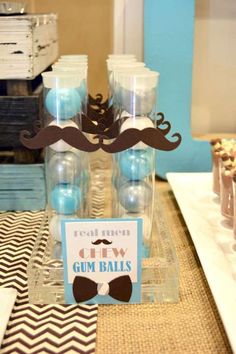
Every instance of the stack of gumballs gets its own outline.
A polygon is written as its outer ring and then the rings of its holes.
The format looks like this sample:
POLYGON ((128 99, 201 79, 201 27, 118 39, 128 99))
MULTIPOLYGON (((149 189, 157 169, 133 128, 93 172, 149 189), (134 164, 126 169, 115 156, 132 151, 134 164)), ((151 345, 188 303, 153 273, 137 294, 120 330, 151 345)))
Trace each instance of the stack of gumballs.
MULTIPOLYGON (((88 153, 75 149, 62 139, 58 141, 54 142, 46 149, 45 160, 48 203, 49 215, 49 233, 56 242, 61 242, 61 219, 81 217, 87 217, 89 212, 89 205, 87 196, 89 192, 89 162, 88 153)), ((60 128, 71 127, 81 130, 81 116, 82 112, 86 113, 87 99, 87 56, 83 55, 77 55, 73 56, 63 56, 59 60, 53 67, 53 71, 43 73, 44 95, 44 105, 46 121, 46 126, 59 126, 60 128)))
MULTIPOLYGON (((143 222, 143 257, 149 257, 151 237, 153 214, 155 190, 155 150, 141 141, 132 147, 113 156, 113 171, 112 182, 114 190, 113 195, 113 217, 124 218, 142 218, 143 222)), ((110 95, 109 100, 112 104, 114 111, 115 119, 120 121, 120 133, 130 128, 135 128, 139 130, 155 127, 156 99, 156 92, 159 74, 145 67, 144 63, 136 61, 135 57, 131 55, 110 56, 107 62, 110 90, 110 95)))
POLYGON ((224 218, 228 221, 228 227, 233 227, 234 232, 234 236, 236 239, 236 141, 233 139, 215 139, 211 141, 212 149, 212 157, 213 165, 212 163, 213 179, 213 190, 220 198, 221 213, 224 218))

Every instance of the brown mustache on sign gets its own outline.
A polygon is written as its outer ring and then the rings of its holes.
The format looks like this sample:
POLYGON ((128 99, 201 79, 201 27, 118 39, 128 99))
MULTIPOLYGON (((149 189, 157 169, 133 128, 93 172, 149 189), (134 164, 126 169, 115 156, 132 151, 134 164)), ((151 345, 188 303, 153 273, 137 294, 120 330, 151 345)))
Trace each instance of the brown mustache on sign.
POLYGON ((30 149, 37 149, 46 147, 51 145, 62 139, 71 146, 77 149, 88 152, 94 152, 101 148, 103 150, 108 153, 113 153, 120 152, 132 147, 138 143, 142 142, 153 148, 164 151, 170 151, 176 149, 180 144, 182 139, 180 133, 176 133, 170 136, 176 140, 170 142, 166 137, 172 127, 169 122, 164 120, 164 116, 163 113, 159 113, 160 119, 156 121, 156 127, 141 130, 134 128, 130 128, 119 134, 120 126, 127 117, 121 119, 116 121, 111 125, 107 125, 105 119, 98 120, 97 124, 85 116, 82 119, 82 127, 83 131, 74 127, 69 127, 61 128, 58 126, 49 126, 36 131, 38 132, 33 138, 29 132, 25 130, 20 133, 20 142, 26 147, 30 149), (96 134, 94 140, 98 139, 98 142, 94 143, 88 140, 84 132, 96 134), (160 125, 165 126, 161 129, 160 125), (112 140, 112 142, 108 143, 107 141, 112 140))

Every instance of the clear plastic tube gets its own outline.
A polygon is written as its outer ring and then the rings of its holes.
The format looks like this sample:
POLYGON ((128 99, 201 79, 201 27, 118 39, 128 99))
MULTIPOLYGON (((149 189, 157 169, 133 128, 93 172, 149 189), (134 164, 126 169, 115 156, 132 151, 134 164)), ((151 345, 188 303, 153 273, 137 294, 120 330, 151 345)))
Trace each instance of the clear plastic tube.
MULTIPOLYGON (((143 257, 148 257, 151 238, 155 189, 155 150, 141 141, 131 148, 119 153, 115 154, 113 158, 113 175, 112 179, 113 187, 113 216, 121 218, 134 218, 138 217, 143 219, 143 257)), ((156 99, 156 91, 159 74, 155 72, 146 72, 144 73, 123 73, 120 79, 120 86, 116 88, 120 91, 115 93, 119 96, 120 114, 120 133, 130 128, 135 128, 139 130, 149 127, 155 128, 154 114, 156 99), (127 114, 125 118, 123 112, 127 114)))
MULTIPOLYGON (((49 214, 49 230, 51 235, 55 241, 61 242, 60 223, 61 219, 68 218, 83 217, 87 216, 88 208, 88 190, 89 180, 88 182, 89 168, 88 155, 74 148, 61 139, 46 148, 45 161, 48 206, 49 214)), ((77 129, 81 129, 81 100, 79 90, 81 79, 73 73, 43 72, 45 120, 47 126, 72 127, 77 129)))

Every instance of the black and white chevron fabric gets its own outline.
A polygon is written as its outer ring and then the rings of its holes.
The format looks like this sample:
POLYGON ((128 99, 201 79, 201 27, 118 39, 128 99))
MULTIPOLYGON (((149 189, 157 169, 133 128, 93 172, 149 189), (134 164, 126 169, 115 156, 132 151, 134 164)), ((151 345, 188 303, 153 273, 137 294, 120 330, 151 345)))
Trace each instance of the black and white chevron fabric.
POLYGON ((11 287, 17 289, 18 293, 18 297, 8 324, 0 352, 2 354, 9 354, 20 353, 18 354, 55 353, 59 354, 66 353, 94 353, 95 349, 97 314, 97 305, 92 306, 80 305, 32 305, 28 303, 28 296, 26 268, 32 251, 44 212, 10 212, 0 214, 0 287, 11 287))

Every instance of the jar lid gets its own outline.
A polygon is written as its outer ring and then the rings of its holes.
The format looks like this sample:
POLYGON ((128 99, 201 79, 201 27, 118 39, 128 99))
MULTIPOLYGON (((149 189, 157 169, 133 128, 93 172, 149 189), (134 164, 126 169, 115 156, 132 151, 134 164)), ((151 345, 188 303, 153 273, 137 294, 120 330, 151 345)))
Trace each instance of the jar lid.
POLYGON ((88 55, 86 54, 70 54, 66 55, 61 55, 60 58, 63 59, 70 59, 68 60, 77 59, 88 59, 88 55))
POLYGON ((123 61, 125 62, 120 62, 116 64, 112 65, 112 69, 111 70, 113 71, 125 69, 126 71, 126 69, 141 68, 145 67, 147 65, 143 62, 129 62, 123 61))
POLYGON ((127 90, 135 92, 136 91, 148 91, 156 87, 157 87, 160 73, 153 71, 147 71, 145 72, 134 72, 132 73, 124 72, 119 75, 119 80, 120 86, 127 90))
POLYGON ((56 65, 52 65, 53 72, 62 73, 68 73, 72 74, 77 75, 82 79, 80 80, 86 80, 87 78, 87 67, 82 67, 66 66, 56 65))
POLYGON ((42 75, 44 87, 49 88, 77 88, 79 87, 81 82, 81 78, 73 73, 65 72, 60 72, 48 71, 50 72, 45 72, 40 75, 42 75))
POLYGON ((84 67, 82 66, 86 67, 88 66, 88 62, 86 61, 68 60, 65 59, 61 60, 59 59, 54 65, 58 65, 71 66, 79 66, 84 67))
POLYGON ((111 71, 112 70, 114 65, 125 63, 125 62, 128 63, 136 62, 138 60, 135 58, 126 58, 122 59, 118 59, 114 60, 112 59, 108 59, 106 60, 108 71, 111 71))
POLYGON ((109 54, 108 57, 110 59, 116 59, 131 58, 135 58, 135 55, 133 54, 109 54))

